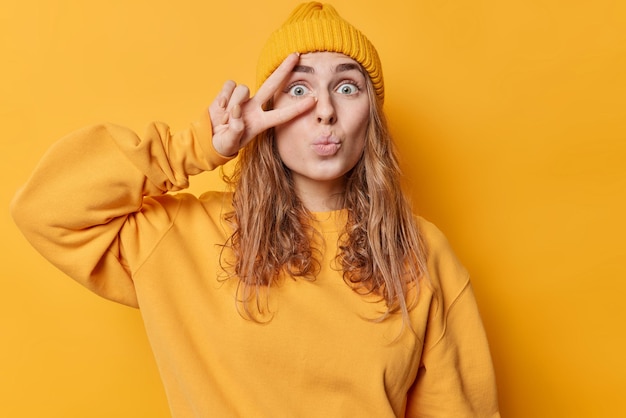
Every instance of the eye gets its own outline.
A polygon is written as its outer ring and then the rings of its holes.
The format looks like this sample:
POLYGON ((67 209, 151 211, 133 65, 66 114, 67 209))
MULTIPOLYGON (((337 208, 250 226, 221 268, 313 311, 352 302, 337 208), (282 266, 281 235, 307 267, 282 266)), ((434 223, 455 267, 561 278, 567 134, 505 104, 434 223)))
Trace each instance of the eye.
POLYGON ((308 88, 301 84, 297 84, 289 87, 287 93, 293 96, 303 96, 309 93, 310 91, 308 88))
POLYGON ((345 95, 349 95, 356 94, 359 90, 359 89, 355 84, 351 83, 343 83, 335 90, 339 93, 345 95))

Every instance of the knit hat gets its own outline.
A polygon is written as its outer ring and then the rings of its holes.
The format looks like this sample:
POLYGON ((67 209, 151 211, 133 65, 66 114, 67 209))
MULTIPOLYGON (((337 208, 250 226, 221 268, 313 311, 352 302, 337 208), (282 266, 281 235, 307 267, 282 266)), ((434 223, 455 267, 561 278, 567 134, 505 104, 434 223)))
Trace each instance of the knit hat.
POLYGON ((257 68, 257 85, 261 85, 290 53, 297 52, 302 53, 328 51, 341 53, 357 61, 369 74, 379 101, 384 101, 384 86, 381 62, 373 44, 357 29, 341 17, 331 5, 317 2, 302 3, 295 9, 284 24, 270 36, 261 53, 257 68))

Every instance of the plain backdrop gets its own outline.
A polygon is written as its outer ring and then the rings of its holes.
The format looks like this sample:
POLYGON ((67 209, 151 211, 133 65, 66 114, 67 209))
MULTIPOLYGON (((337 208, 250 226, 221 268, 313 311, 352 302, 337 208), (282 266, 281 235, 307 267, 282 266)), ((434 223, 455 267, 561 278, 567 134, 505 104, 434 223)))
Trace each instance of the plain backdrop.
MULTIPOLYGON (((471 273, 492 349, 503 417, 625 417, 626 353, 625 319, 626 237, 626 2, 603 0, 411 0, 336 0, 336 9, 371 39, 381 55, 386 83, 386 108, 400 152, 406 183, 419 213, 439 225, 471 273)), ((176 131, 199 117, 228 78, 254 86, 256 59, 265 40, 285 19, 297 1, 110 0, 102 3, 76 0, 5 1, 0 8, 1 207, 0 339, 0 417, 168 417, 169 411, 138 311, 95 297, 48 264, 26 242, 8 216, 8 202, 54 140, 82 126, 107 120, 140 131, 153 120, 167 121, 176 131)), ((223 187, 218 171, 193 178, 191 192, 223 187)))

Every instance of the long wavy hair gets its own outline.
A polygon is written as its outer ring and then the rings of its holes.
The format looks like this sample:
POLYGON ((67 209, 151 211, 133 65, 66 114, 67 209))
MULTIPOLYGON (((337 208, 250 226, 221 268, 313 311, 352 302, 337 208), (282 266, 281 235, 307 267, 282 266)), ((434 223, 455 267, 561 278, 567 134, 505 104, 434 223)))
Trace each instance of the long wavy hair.
MULTIPOLYGON (((425 250, 410 204, 402 190, 400 178, 401 174, 394 144, 388 131, 387 122, 368 75, 364 70, 370 104, 369 119, 364 151, 356 166, 346 176, 346 187, 341 201, 348 214, 347 221, 339 243, 338 265, 342 267, 344 281, 356 292, 363 295, 375 295, 386 302, 386 308, 376 320, 382 321, 392 313, 400 312, 407 323, 409 311, 417 301, 418 281, 425 273, 425 250)), ((268 130, 257 137, 241 151, 233 174, 224 178, 233 188, 233 211, 225 216, 234 230, 225 247, 232 250, 234 258, 229 264, 231 275, 238 278, 237 301, 245 316, 253 319, 268 309, 263 297, 283 273, 294 278, 313 280, 319 271, 319 250, 314 246, 316 232, 311 226, 312 215, 304 206, 296 194, 291 172, 282 162, 275 144, 273 130, 268 130)))

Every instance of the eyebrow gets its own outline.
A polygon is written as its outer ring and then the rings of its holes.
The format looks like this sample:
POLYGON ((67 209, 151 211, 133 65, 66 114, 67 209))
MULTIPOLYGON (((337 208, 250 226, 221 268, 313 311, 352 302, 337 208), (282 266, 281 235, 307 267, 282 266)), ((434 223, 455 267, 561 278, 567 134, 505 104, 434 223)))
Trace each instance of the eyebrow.
MULTIPOLYGON (((355 63, 343 63, 335 66, 334 72, 337 73, 355 70, 361 72, 361 69, 359 65, 355 63)), ((299 72, 311 74, 316 73, 313 67, 302 65, 297 65, 293 68, 292 72, 299 72)))
POLYGON ((358 64, 354 63, 342 63, 344 64, 339 64, 335 69, 336 73, 355 70, 361 72, 361 68, 358 64))
POLYGON ((314 69, 312 67, 308 66, 301 65, 297 65, 293 68, 292 72, 312 73, 314 73, 314 69))

